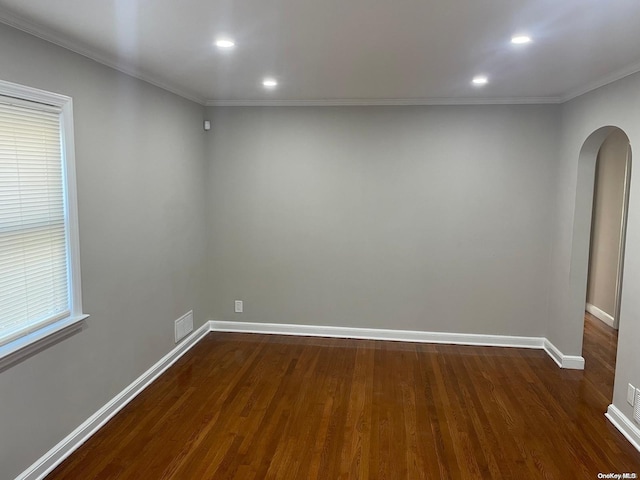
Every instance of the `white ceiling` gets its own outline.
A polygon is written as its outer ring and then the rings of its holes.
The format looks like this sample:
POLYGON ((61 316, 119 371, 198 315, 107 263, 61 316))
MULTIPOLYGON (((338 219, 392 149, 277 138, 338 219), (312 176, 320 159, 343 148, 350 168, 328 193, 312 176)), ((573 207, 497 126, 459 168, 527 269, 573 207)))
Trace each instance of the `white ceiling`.
POLYGON ((0 0, 0 20, 59 44, 203 104, 395 104, 560 102, 640 69, 640 0, 108 0, 0 0), (235 39, 237 46, 232 52, 219 52, 213 45, 214 38, 223 33, 235 39), (529 45, 516 47, 510 44, 512 33, 528 32, 535 41, 529 45), (260 82, 265 75, 277 77, 281 85, 274 91, 265 91, 260 82), (472 87, 470 79, 481 72, 489 76, 490 83, 482 88, 472 87))

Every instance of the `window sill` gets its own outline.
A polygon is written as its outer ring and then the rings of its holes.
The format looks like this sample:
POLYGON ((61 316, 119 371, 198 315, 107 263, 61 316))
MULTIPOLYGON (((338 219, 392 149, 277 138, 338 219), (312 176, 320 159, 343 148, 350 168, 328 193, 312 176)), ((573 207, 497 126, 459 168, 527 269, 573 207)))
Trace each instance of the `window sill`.
POLYGON ((39 329, 36 331, 8 343, 0 347, 0 370, 44 348, 62 338, 81 328, 84 320, 89 317, 88 313, 66 318, 39 329))

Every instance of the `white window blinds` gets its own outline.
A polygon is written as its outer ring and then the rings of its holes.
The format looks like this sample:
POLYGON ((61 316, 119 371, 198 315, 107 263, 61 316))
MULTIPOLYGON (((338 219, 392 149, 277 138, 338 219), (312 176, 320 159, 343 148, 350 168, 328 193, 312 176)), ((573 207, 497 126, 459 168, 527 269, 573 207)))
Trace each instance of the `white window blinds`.
POLYGON ((65 213, 65 201, 60 112, 52 107, 23 103, 0 97, 0 346, 69 315, 71 307, 69 288, 70 281, 65 213))

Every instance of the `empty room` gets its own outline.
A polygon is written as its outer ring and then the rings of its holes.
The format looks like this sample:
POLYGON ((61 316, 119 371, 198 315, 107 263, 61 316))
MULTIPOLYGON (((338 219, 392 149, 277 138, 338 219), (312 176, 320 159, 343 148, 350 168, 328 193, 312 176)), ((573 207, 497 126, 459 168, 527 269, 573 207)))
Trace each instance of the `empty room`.
POLYGON ((640 172, 634 163, 640 137, 640 2, 633 0, 426 0, 422 1, 216 0, 157 1, 0 0, 0 480, 125 479, 565 479, 636 478, 640 473, 640 351, 633 350, 640 333, 640 172))

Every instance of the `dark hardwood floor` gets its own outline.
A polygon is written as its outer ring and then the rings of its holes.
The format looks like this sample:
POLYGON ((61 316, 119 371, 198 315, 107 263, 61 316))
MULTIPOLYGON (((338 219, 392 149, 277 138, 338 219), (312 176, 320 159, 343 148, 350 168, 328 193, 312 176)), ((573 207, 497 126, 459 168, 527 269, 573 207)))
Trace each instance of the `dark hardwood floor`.
POLYGON ((52 473, 47 479, 332 479, 597 479, 598 472, 640 472, 640 455, 604 417, 612 392, 615 332, 587 316, 585 334, 586 371, 561 370, 543 351, 536 350, 416 344, 373 341, 211 333, 52 473))

